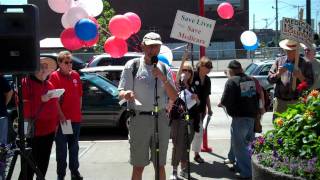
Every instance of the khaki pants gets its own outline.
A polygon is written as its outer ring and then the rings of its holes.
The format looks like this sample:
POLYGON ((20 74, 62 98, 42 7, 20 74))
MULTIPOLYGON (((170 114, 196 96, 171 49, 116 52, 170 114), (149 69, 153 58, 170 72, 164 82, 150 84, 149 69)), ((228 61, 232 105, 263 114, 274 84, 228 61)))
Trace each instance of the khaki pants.
POLYGON ((273 112, 283 113, 284 112, 287 110, 289 104, 294 104, 298 102, 298 100, 291 100, 287 101, 280 99, 276 97, 277 98, 274 98, 273 108, 273 112))

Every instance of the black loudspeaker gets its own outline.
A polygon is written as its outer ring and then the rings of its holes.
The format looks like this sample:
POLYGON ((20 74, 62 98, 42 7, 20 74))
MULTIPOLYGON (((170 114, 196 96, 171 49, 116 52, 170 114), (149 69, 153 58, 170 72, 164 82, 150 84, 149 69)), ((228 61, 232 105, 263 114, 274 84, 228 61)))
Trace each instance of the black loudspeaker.
POLYGON ((37 7, 33 5, 27 4, 29 5, 0 5, 0 61, 0 73, 25 74, 34 72, 39 69, 40 48, 39 41, 39 12, 37 7))

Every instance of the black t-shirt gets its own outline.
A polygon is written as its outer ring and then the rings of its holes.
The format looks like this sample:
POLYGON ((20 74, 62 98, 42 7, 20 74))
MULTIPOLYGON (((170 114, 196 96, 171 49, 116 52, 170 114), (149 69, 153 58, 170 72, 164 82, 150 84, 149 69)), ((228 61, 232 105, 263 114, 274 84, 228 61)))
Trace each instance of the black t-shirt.
POLYGON ((11 89, 10 85, 9 84, 5 78, 4 79, 3 75, 0 75, 0 117, 5 116, 7 116, 7 109, 5 99, 5 93, 8 93, 11 89))
POLYGON ((222 95, 221 102, 222 105, 226 107, 227 113, 232 117, 253 117, 253 118, 257 117, 259 101, 257 92, 254 80, 248 76, 242 73, 233 76, 227 80, 224 91, 222 95))
POLYGON ((211 83, 210 79, 206 74, 203 84, 201 84, 200 75, 199 77, 199 72, 195 71, 197 72, 194 72, 194 76, 192 86, 195 87, 195 92, 197 95, 200 101, 200 103, 198 107, 199 111, 202 113, 206 112, 206 104, 207 98, 211 93, 211 83))

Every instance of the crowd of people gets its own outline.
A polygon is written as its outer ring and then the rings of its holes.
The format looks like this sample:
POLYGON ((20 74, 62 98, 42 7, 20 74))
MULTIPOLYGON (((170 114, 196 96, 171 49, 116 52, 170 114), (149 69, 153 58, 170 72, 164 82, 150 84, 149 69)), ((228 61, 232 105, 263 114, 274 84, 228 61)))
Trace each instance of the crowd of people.
MULTIPOLYGON (((130 162, 132 166, 132 180, 141 180, 145 166, 152 162, 161 180, 167 179, 165 169, 169 139, 172 138, 172 167, 171 180, 179 179, 178 175, 185 178, 191 177, 188 167, 190 160, 190 149, 194 152, 193 160, 198 163, 206 162, 200 155, 203 132, 203 120, 206 114, 213 115, 210 99, 211 89, 211 82, 208 74, 212 68, 212 61, 206 57, 201 57, 195 68, 188 63, 188 51, 184 54, 179 70, 174 80, 168 66, 154 59, 159 53, 162 42, 159 34, 151 32, 144 35, 141 45, 144 56, 130 60, 126 63, 119 83, 119 99, 125 99, 131 114, 129 125, 130 162), (179 164, 181 170, 178 174, 179 164), (137 100, 142 104, 137 104, 137 100)), ((45 177, 47 171, 53 142, 56 144, 57 180, 63 180, 66 174, 67 164, 67 154, 69 158, 69 167, 72 180, 79 180, 84 179, 79 171, 79 140, 81 120, 82 98, 82 85, 79 74, 72 69, 71 53, 67 51, 61 51, 58 56, 57 61, 50 58, 40 58, 40 70, 22 79, 22 90, 24 110, 25 126, 29 127, 34 124, 35 133, 27 137, 28 146, 32 148, 31 158, 45 177), (71 124, 72 134, 65 134, 62 128, 69 120, 71 124), (64 89, 64 93, 60 96, 55 96, 47 92, 55 89, 64 89)), ((232 121, 230 129, 231 137, 229 153, 224 162, 232 165, 233 170, 237 172, 238 178, 247 179, 251 178, 251 159, 248 148, 249 143, 255 138, 255 124, 265 112, 264 105, 264 97, 262 88, 257 80, 245 74, 240 62, 233 60, 228 65, 227 69, 228 78, 218 107, 225 108, 228 115, 232 117, 232 121)), ((286 51, 286 55, 277 59, 270 70, 268 80, 275 85, 274 112, 284 112, 288 105, 297 102, 299 95, 297 87, 304 81, 309 89, 320 89, 320 62, 314 59, 315 47, 304 47, 305 55, 298 60, 299 64, 293 69, 289 68, 288 64, 294 65, 296 53, 299 46, 297 42, 286 39, 278 44, 286 51), (292 85, 295 79, 297 86, 292 85)), ((8 116, 6 107, 12 96, 13 90, 4 77, 0 75, 0 88, 1 92, 0 101, 0 142, 5 145, 7 141, 8 116)), ((20 178, 33 179, 34 171, 29 165, 28 170, 20 172, 20 178)), ((5 174, 0 174, 2 178, 5 174)))

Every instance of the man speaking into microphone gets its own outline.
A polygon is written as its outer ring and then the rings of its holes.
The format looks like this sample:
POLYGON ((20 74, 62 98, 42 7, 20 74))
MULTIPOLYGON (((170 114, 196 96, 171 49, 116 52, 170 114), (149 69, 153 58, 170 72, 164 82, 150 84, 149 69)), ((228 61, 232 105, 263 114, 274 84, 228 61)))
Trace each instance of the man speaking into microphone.
POLYGON ((169 120, 166 115, 165 108, 169 99, 173 101, 177 98, 177 94, 171 74, 169 71, 169 67, 162 63, 157 61, 157 56, 160 51, 160 47, 162 43, 160 35, 153 32, 151 32, 146 34, 143 38, 141 45, 144 55, 140 58, 129 60, 125 65, 119 84, 119 98, 127 100, 129 108, 135 112, 130 121, 129 132, 130 154, 130 162, 133 167, 132 176, 132 180, 141 180, 144 167, 150 163, 150 158, 155 166, 155 140, 154 133, 155 123, 153 113, 155 88, 157 88, 158 104, 159 109, 158 114, 159 150, 159 175, 161 180, 166 180, 165 165, 170 133, 169 120), (155 86, 157 80, 157 87, 155 86))

